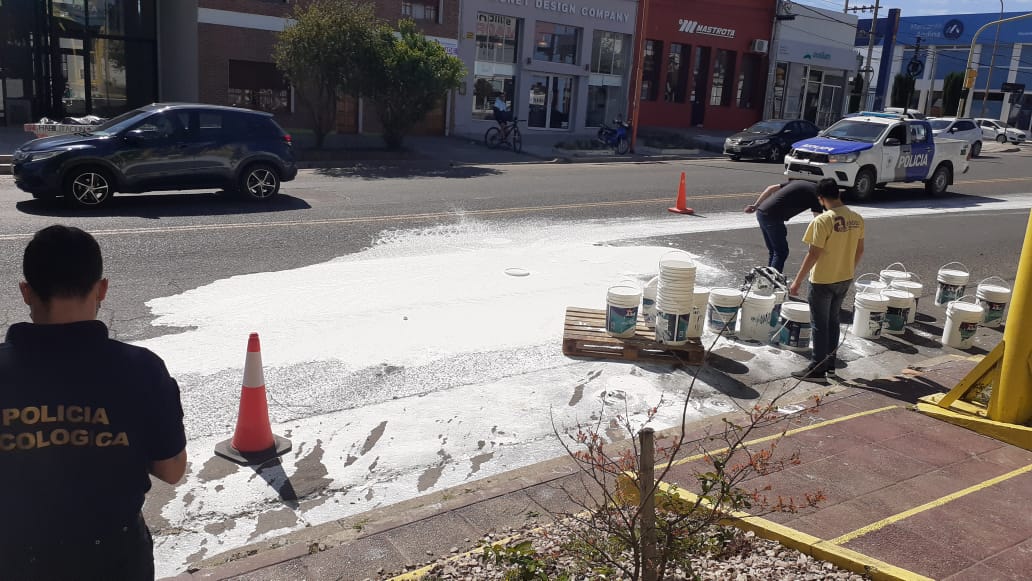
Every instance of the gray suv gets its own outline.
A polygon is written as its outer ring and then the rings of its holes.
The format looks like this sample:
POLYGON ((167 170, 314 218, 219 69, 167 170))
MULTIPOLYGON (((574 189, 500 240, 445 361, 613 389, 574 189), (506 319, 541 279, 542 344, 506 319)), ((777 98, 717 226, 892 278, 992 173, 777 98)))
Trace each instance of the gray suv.
POLYGON ((12 161, 16 186, 38 198, 64 197, 79 206, 98 207, 109 201, 115 192, 136 193, 154 191, 222 188, 256 201, 266 201, 278 193, 281 182, 293 180, 297 173, 291 138, 267 113, 237 108, 198 104, 170 103, 145 106, 111 119, 99 126, 84 126, 80 133, 54 136, 30 141, 15 150, 12 161))

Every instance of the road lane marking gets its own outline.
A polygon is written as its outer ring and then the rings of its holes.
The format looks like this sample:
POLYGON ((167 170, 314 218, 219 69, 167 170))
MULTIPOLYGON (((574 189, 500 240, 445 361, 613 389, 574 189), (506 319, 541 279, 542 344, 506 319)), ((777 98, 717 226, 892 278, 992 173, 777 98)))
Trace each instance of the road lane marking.
MULTIPOLYGON (((899 406, 894 405, 865 411, 815 423, 810 425, 744 442, 740 446, 747 447, 815 429, 839 423, 860 417, 879 413, 899 408, 899 406)), ((698 454, 656 466, 657 469, 676 466, 692 462, 727 451, 727 447, 720 449, 698 454)))
POLYGON ((972 493, 984 490, 994 485, 1032 471, 1032 464, 1023 467, 939 498, 916 507, 896 514, 828 541, 833 544, 842 545, 855 539, 915 515, 941 506, 972 493))

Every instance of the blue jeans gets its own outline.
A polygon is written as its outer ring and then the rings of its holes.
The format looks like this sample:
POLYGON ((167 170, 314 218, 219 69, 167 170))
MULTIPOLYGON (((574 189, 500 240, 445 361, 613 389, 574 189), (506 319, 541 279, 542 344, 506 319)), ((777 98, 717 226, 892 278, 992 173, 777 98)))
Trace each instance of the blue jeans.
POLYGON ((756 215, 769 255, 767 265, 782 273, 789 254, 787 227, 784 221, 770 217, 763 210, 756 210, 756 215))
POLYGON ((808 300, 811 313, 812 339, 812 362, 817 368, 825 371, 834 369, 835 363, 835 353, 837 349, 840 337, 839 315, 844 299, 852 283, 852 279, 829 284, 811 284, 808 300))

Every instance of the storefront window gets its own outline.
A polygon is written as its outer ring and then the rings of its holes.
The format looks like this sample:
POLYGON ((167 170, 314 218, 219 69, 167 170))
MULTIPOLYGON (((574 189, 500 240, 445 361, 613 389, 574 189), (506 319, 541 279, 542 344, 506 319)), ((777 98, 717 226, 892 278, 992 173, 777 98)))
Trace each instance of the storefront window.
POLYGON ((999 91, 1002 84, 1008 80, 1010 65, 1013 52, 1013 44, 1000 44, 996 51, 995 60, 991 60, 993 64, 991 79, 989 66, 993 53, 991 45, 983 45, 976 86, 984 89, 988 79, 990 91, 999 91))
POLYGON ((734 78, 734 67, 736 52, 718 49, 714 63, 710 99, 710 106, 725 106, 730 104, 732 95, 731 84, 734 78))
POLYGON ((569 64, 578 64, 577 51, 580 42, 581 28, 540 21, 535 23, 535 38, 534 59, 542 61, 569 64))
POLYGON ((628 53, 632 50, 630 35, 595 30, 593 38, 588 94, 588 109, 585 116, 585 125, 589 127, 597 127, 623 117, 626 111, 626 92, 624 80, 627 72, 628 53))
POLYGON ((738 84, 737 102, 739 107, 749 109, 759 106, 762 99, 762 95, 758 94, 759 80, 761 73, 761 61, 759 56, 754 54, 747 54, 742 57, 741 71, 739 75, 738 84))
POLYGON ((495 97, 504 92, 510 111, 515 110, 514 94, 517 51, 521 26, 521 19, 509 16, 480 12, 477 16, 476 47, 476 59, 474 67, 473 106, 473 119, 494 119, 492 108, 495 97))
POLYGON ((149 37, 155 34, 154 27, 157 21, 154 14, 155 6, 153 0, 144 1, 136 0, 88 0, 87 7, 87 23, 89 27, 95 34, 108 35, 142 36, 149 37))
POLYGON ((229 60, 229 87, 227 97, 230 105, 276 113, 290 111, 290 86, 282 74, 273 63, 235 60, 229 60))
POLYGON ((662 53, 662 42, 655 40, 646 40, 645 46, 644 57, 642 63, 642 82, 640 100, 654 101, 658 99, 659 76, 662 53))
POLYGON ((690 46, 675 43, 671 43, 667 58, 667 71, 664 97, 667 102, 685 103, 687 94, 688 71, 690 46))
POLYGON ((437 21, 437 10, 438 6, 436 1, 426 2, 417 0, 413 1, 402 1, 402 15, 415 20, 437 21))

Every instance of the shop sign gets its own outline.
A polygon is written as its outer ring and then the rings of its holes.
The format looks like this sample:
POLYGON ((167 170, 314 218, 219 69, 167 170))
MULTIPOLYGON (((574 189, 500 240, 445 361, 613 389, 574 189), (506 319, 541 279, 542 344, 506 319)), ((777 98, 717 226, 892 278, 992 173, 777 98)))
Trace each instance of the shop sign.
POLYGON ((679 19, 679 31, 683 33, 713 36, 732 39, 736 37, 736 29, 718 27, 700 23, 694 20, 683 19, 679 19))
POLYGON ((854 50, 843 46, 821 45, 795 41, 785 40, 778 44, 777 57, 778 62, 794 62, 831 69, 849 70, 853 71, 857 69, 856 54, 854 50))
POLYGON ((447 54, 458 57, 458 40, 432 36, 427 36, 426 38, 442 46, 447 54))
POLYGON ((516 32, 516 18, 514 17, 494 14, 482 13, 478 13, 477 32, 477 36, 488 36, 499 37, 505 39, 510 39, 515 38, 516 32))
POLYGON ((613 10, 590 6, 577 5, 577 3, 560 0, 497 0, 497 3, 507 5, 533 7, 539 10, 564 14, 578 15, 599 20, 605 20, 622 23, 630 21, 630 12, 613 10))

